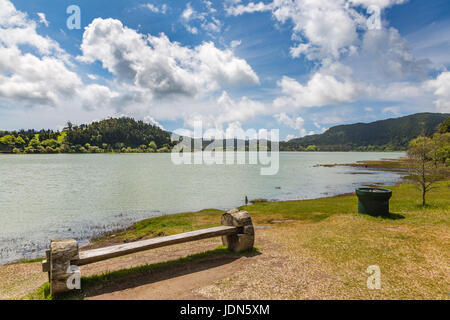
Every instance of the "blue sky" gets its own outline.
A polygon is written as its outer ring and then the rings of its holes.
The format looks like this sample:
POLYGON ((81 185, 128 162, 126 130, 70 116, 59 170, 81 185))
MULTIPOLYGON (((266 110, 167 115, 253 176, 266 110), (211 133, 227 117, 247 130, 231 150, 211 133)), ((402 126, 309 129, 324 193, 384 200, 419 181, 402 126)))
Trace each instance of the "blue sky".
POLYGON ((253 2, 244 0, 198 1, 134 0, 130 1, 0 0, 0 130, 27 128, 61 128, 69 120, 75 123, 86 123, 112 116, 130 116, 160 125, 168 130, 191 129, 195 121, 201 120, 204 127, 228 133, 249 129, 279 128, 281 139, 297 137, 322 132, 333 125, 358 122, 366 122, 420 112, 450 112, 450 2, 446 0, 280 0, 253 2), (65 11, 69 5, 78 5, 81 10, 81 29, 68 30, 66 23, 69 16, 65 11), (369 9, 370 5, 380 12, 380 20, 369 9), (374 19, 379 25, 368 24, 368 19, 374 19))

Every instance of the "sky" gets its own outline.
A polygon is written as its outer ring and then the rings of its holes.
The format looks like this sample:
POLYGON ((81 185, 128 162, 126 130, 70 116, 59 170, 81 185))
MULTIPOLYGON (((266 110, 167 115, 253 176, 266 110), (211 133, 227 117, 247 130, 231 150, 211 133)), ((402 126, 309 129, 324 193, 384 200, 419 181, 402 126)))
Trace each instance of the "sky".
POLYGON ((78 124, 101 120, 110 117, 129 116, 161 127, 170 131, 183 129, 188 133, 199 120, 203 126, 230 136, 248 129, 261 130, 279 129, 281 140, 321 133, 335 125, 359 122, 368 122, 422 112, 450 112, 450 0, 274 0, 254 1, 240 0, 206 1, 130 0, 126 1, 86 0, 0 0, 0 130, 29 129, 62 129, 68 121, 78 124))

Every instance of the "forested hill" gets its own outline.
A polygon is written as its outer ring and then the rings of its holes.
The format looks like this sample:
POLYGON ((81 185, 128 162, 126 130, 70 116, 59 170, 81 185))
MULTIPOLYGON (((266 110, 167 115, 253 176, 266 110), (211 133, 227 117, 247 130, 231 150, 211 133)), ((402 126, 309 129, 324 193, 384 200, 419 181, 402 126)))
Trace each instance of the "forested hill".
POLYGON ((308 136, 301 138, 291 140, 280 145, 281 150, 288 151, 300 151, 309 148, 309 150, 336 151, 347 151, 351 150, 370 151, 381 151, 406 150, 408 146, 409 141, 421 135, 429 135, 435 132, 439 124, 445 121, 450 115, 450 114, 432 113, 420 113, 398 118, 377 121, 369 123, 359 123, 332 127, 322 134, 308 136))
POLYGON ((119 119, 112 118, 92 123, 88 125, 84 124, 78 126, 74 125, 69 122, 62 132, 50 130, 23 130, 11 132, 0 131, 0 152, 25 153, 90 153, 113 152, 169 152, 173 145, 170 138, 170 134, 157 126, 152 125, 129 118, 124 117, 119 119))

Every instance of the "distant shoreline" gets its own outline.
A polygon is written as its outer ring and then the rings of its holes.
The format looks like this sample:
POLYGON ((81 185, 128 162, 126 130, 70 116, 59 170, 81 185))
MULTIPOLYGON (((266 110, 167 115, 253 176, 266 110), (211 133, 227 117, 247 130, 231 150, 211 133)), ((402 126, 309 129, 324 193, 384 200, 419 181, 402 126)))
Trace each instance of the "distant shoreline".
MULTIPOLYGON (((23 152, 19 153, 7 152, 0 152, 0 155, 64 155, 72 155, 95 154, 166 154, 172 152, 167 152, 72 152, 50 153, 27 153, 23 152)), ((279 153, 349 153, 353 152, 360 153, 404 153, 407 151, 405 150, 381 151, 372 150, 370 151, 353 150, 345 151, 327 151, 323 150, 319 151, 309 151, 303 150, 305 151, 279 151, 279 153)), ((228 152, 226 151, 205 151, 208 152, 228 152)), ((249 151, 229 151, 232 152, 251 152, 249 151)), ((199 152, 198 150, 194 152, 199 152)), ((270 150, 267 152, 271 152, 270 150)))

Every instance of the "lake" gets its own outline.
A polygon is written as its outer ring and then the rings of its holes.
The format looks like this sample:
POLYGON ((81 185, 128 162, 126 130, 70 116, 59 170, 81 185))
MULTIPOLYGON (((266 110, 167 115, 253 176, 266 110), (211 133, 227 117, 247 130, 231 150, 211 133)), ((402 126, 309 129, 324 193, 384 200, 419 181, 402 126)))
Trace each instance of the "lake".
POLYGON ((375 183, 391 185, 401 180, 401 174, 392 172, 374 172, 348 167, 317 167, 316 164, 351 163, 361 160, 372 160, 402 157, 404 153, 322 152, 280 153, 280 169, 276 176, 260 176, 260 165, 173 165, 170 154, 90 154, 30 155, 0 155, 0 265, 24 258, 33 258, 43 256, 51 238, 75 238, 86 244, 92 236, 129 225, 138 220, 167 214, 208 208, 229 209, 244 204, 244 199, 266 198, 272 200, 308 199, 355 191, 355 187, 375 183))

